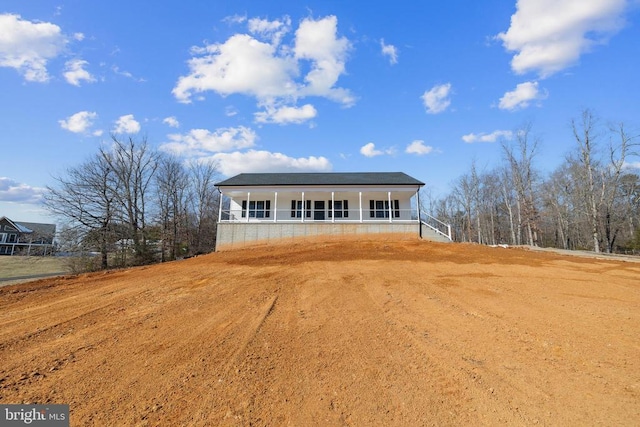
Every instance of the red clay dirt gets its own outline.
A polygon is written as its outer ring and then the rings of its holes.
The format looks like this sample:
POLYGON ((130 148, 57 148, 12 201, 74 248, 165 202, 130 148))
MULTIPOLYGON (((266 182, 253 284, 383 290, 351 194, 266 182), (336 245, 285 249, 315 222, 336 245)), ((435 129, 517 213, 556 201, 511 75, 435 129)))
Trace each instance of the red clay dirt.
POLYGON ((0 403, 69 403, 72 425, 120 426, 239 425, 563 425, 640 425, 640 263, 564 256, 551 253, 463 244, 441 244, 416 240, 395 241, 389 238, 360 241, 321 241, 257 247, 218 253, 156 266, 44 280, 0 288, 0 403))

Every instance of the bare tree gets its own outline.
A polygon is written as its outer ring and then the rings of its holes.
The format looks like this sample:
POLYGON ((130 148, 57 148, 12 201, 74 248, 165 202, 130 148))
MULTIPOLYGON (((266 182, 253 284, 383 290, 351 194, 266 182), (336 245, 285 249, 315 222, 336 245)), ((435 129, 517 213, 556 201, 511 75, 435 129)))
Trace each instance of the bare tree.
POLYGON ((182 244, 186 242, 186 238, 188 226, 187 203, 187 193, 189 185, 189 177, 181 162, 173 157, 166 155, 160 158, 158 168, 155 175, 157 199, 162 244, 161 257, 163 263, 166 259, 166 252, 168 248, 170 260, 175 260, 182 249, 182 244))
POLYGON ((461 230, 461 241, 472 241, 472 230, 474 221, 472 215, 475 209, 475 199, 474 184, 472 176, 468 174, 465 174, 458 179, 454 186, 452 195, 460 206, 464 213, 463 226, 461 230))
POLYGON ((64 176, 55 177, 56 185, 47 187, 48 191, 45 196, 45 205, 48 210, 68 223, 67 230, 76 230, 75 236, 81 236, 85 245, 93 241, 101 255, 101 268, 106 269, 108 265, 108 257, 109 245, 114 241, 114 220, 117 212, 116 201, 116 190, 112 185, 114 171, 102 156, 96 156, 77 167, 69 168, 64 176))
POLYGON ((572 200, 572 190, 573 184, 571 178, 571 173, 567 164, 563 164, 551 174, 549 178, 542 184, 543 204, 545 209, 544 213, 549 223, 553 225, 553 230, 549 232, 554 236, 553 246, 565 249, 571 249, 571 242, 570 227, 573 217, 572 213, 575 209, 572 200))
POLYGON ((604 236, 606 240, 606 251, 609 253, 613 252, 615 243, 619 233, 624 225, 624 210, 621 204, 621 192, 623 188, 621 184, 621 179, 626 162, 633 144, 632 138, 626 131, 623 122, 610 127, 612 137, 609 142, 608 149, 608 165, 602 169, 602 186, 601 193, 603 216, 604 236))
POLYGON ((571 121, 571 127, 576 146, 567 156, 564 162, 543 181, 534 167, 540 141, 531 134, 531 124, 524 125, 516 133, 515 141, 501 141, 504 163, 499 169, 479 174, 473 162, 468 171, 454 182, 449 194, 435 203, 438 216, 452 223, 457 241, 476 241, 487 244, 510 240, 511 244, 550 245, 567 249, 589 249, 612 252, 631 249, 640 239, 640 178, 632 171, 635 160, 640 156, 640 135, 633 135, 623 123, 610 126, 608 134, 590 110, 584 110, 580 118, 571 121), (609 136, 608 145, 604 145, 604 136, 609 136))
POLYGON ((512 180, 511 175, 511 167, 506 167, 501 169, 500 174, 500 189, 504 206, 509 218, 509 222, 510 242, 512 245, 516 245, 520 243, 519 237, 521 233, 516 233, 515 219, 513 209, 516 198, 514 194, 513 187, 511 184, 512 180))
POLYGON ((158 155, 149 148, 146 138, 137 144, 130 136, 127 142, 122 142, 112 135, 113 146, 109 148, 100 148, 100 155, 113 173, 113 188, 117 188, 116 199, 124 214, 123 220, 128 226, 135 253, 136 263, 146 263, 150 261, 150 255, 147 243, 147 205, 154 174, 158 166, 158 155))
POLYGON ((579 178, 583 183, 582 194, 590 227, 594 252, 600 252, 600 236, 598 228, 599 212, 599 199, 597 191, 597 172, 599 165, 596 156, 596 140, 598 136, 596 128, 596 119, 590 110, 584 110, 579 121, 572 119, 571 124, 578 151, 576 159, 576 163, 579 167, 579 178))
POLYGON ((626 233, 628 241, 633 240, 637 229, 640 229, 640 176, 635 173, 625 173, 620 180, 620 209, 625 220, 626 233))
POLYGON ((195 221, 195 231, 192 235, 192 246, 195 253, 202 253, 212 251, 215 247, 215 241, 219 199, 215 186, 215 182, 219 176, 217 163, 210 161, 201 162, 197 161, 192 161, 188 167, 191 185, 191 195, 190 200, 195 221))
POLYGON ((480 209, 485 225, 482 227, 485 232, 485 236, 483 240, 485 243, 495 245, 501 238, 501 224, 499 210, 498 208, 501 203, 501 196, 499 175, 497 171, 490 171, 479 176, 480 182, 480 209))
POLYGON ((536 232, 538 227, 537 222, 538 213, 535 201, 534 184, 535 173, 533 167, 533 160, 537 153, 539 143, 537 138, 531 136, 532 123, 527 123, 516 132, 516 142, 515 146, 503 141, 502 146, 504 155, 510 168, 510 176, 512 180, 512 184, 515 190, 518 220, 518 243, 520 242, 519 237, 520 232, 524 227, 528 244, 535 245, 537 240, 536 232))

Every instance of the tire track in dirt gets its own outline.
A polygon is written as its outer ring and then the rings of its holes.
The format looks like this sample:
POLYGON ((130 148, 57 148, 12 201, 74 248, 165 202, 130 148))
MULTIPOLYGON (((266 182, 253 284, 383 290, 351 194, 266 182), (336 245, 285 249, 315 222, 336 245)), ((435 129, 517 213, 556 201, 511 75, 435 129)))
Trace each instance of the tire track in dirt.
MULTIPOLYGON (((456 317, 462 319, 467 318, 466 324, 479 316, 478 312, 471 313, 452 301, 447 294, 429 286, 427 296, 415 291, 423 287, 420 281, 401 287, 378 281, 375 267, 371 266, 371 272, 365 280, 368 296, 378 307, 382 316, 396 329, 396 333, 411 343, 417 354, 421 354, 425 365, 435 374, 442 389, 454 391, 451 396, 456 400, 465 402, 466 422, 476 425, 494 425, 496 420, 484 420, 474 415, 478 410, 482 413, 490 412, 497 415, 500 422, 510 425, 528 424, 535 421, 514 411, 507 402, 492 398, 501 380, 497 380, 483 370, 483 359, 456 343, 455 332, 449 334, 449 339, 443 341, 436 329, 446 329, 446 325, 439 324, 438 318, 456 317), (411 301, 417 302, 421 309, 417 312, 412 305, 411 301), (408 293, 404 290, 410 290, 415 292, 408 293)), ((512 396, 520 392, 512 383, 506 392, 512 396)), ((459 418, 456 423, 461 422, 459 418)))
POLYGON ((392 425, 425 424, 436 415, 441 419, 469 420, 457 403, 464 393, 445 371, 430 363, 430 356, 415 351, 415 345, 409 337, 403 335, 388 319, 380 317, 380 308, 368 295, 364 287, 342 268, 332 269, 313 264, 300 266, 299 270, 309 270, 310 274, 298 275, 295 285, 282 287, 277 306, 244 353, 235 376, 217 396, 234 396, 235 401, 214 400, 214 406, 224 407, 207 420, 212 424, 231 423, 265 425, 269 419, 275 424, 310 425, 340 424, 345 425, 379 424, 392 425), (279 410, 264 410, 271 398, 280 402, 279 410), (361 353, 366 342, 366 354, 361 353))
MULTIPOLYGON (((564 390, 566 384, 579 380, 590 384, 594 391, 600 388, 598 381, 586 380, 577 367, 583 364, 580 359, 585 353, 575 352, 569 353, 564 349, 579 343, 581 338, 575 331, 567 333, 550 319, 580 316, 580 312, 573 310, 565 314, 564 304, 559 304, 553 295, 535 298, 528 283, 514 286, 513 272, 505 271, 495 274, 478 269, 474 276, 488 278, 480 287, 475 279, 472 286, 462 275, 457 281, 455 275, 447 274, 443 279, 435 266, 425 266, 423 277, 412 279, 403 286, 387 286, 386 295, 376 286, 369 287, 374 297, 385 310, 384 314, 400 321, 407 326, 402 330, 424 346, 452 373, 464 373, 463 381, 474 395, 474 405, 481 404, 481 412, 499 414, 511 424, 545 423, 550 424, 588 424, 598 419, 605 421, 597 408, 597 393, 606 393, 603 389, 587 399, 592 400, 593 405, 577 405, 584 412, 579 414, 574 410, 568 417, 566 401, 571 399, 564 390), (494 335, 493 343, 477 338, 494 335), (561 377, 563 382, 555 383, 551 377, 561 377), (504 277, 509 277, 508 288, 504 287, 504 277), (518 317, 508 316, 511 311, 518 313, 518 317), (442 281, 447 285, 437 286, 442 281)), ((608 360, 622 359, 619 363, 626 364, 634 360, 629 350, 626 355, 614 356, 608 360)), ((601 329, 603 334, 608 333, 595 322, 590 322, 589 331, 601 329)), ((606 420, 617 419, 617 423, 624 424, 625 417, 612 417, 610 413, 606 420)), ((631 381, 611 376, 608 381, 618 383, 631 381)), ((383 277, 382 272, 372 273, 372 279, 383 277)), ((627 321, 620 318, 617 324, 624 325, 627 321)), ((627 342, 627 349, 632 349, 632 342, 627 342)), ((561 280, 556 271, 555 282, 561 280)), ((586 366, 585 373, 591 370, 586 366)))
POLYGON ((268 315, 271 313, 277 300, 278 296, 276 295, 266 302, 263 307, 259 310, 258 315, 253 321, 248 324, 246 336, 241 340, 237 348, 229 358, 228 356, 228 361, 225 365, 221 373, 223 380, 233 367, 238 363, 241 353, 246 350, 247 347, 256 336, 268 315))

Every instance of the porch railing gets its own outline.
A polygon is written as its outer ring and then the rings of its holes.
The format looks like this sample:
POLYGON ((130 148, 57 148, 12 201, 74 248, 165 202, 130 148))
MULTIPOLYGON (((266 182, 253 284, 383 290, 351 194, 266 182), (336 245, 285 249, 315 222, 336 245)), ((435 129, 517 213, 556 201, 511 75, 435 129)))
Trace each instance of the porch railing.
POLYGON ((430 229, 439 234, 447 238, 452 241, 451 225, 443 222, 423 211, 421 213, 421 222, 430 229))
POLYGON ((240 209, 228 210, 221 210, 220 215, 219 222, 226 223, 257 222, 271 223, 275 222, 282 223, 318 222, 323 223, 337 223, 378 222, 402 222, 407 223, 413 222, 418 223, 415 209, 377 209, 371 210, 368 208, 362 210, 362 217, 359 209, 355 209, 337 210, 333 211, 327 210, 303 209, 253 210, 244 211, 240 209))

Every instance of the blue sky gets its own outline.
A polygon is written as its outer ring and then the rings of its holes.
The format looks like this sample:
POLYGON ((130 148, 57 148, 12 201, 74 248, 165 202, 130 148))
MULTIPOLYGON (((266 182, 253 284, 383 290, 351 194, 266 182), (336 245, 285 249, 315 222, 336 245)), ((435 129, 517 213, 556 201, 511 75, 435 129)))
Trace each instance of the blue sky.
POLYGON ((632 129, 640 128, 640 3, 636 0, 531 0, 356 2, 333 1, 229 2, 167 1, 161 2, 87 1, 33 2, 6 0, 0 6, 0 141, 4 154, 0 163, 0 213, 15 220, 54 222, 40 206, 44 186, 53 184, 53 177, 91 157, 113 135, 119 138, 146 138, 152 146, 186 159, 211 158, 217 161, 223 177, 242 172, 295 171, 403 171, 425 182, 435 196, 447 193, 451 182, 467 171, 473 159, 481 171, 501 163, 500 138, 508 139, 526 122, 532 122, 532 132, 541 139, 536 165, 544 173, 555 169, 574 145, 569 122, 588 107, 604 120, 623 122, 632 129))

